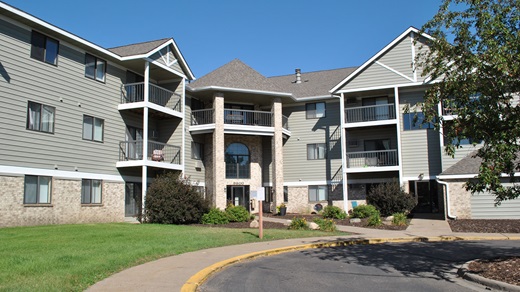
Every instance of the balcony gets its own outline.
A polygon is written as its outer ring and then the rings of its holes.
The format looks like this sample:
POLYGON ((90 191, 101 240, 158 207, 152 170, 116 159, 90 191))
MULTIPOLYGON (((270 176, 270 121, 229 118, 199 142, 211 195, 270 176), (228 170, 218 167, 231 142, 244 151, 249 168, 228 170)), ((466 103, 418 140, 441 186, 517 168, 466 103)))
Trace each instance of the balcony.
POLYGON ((121 141, 119 144, 119 162, 117 163, 117 167, 122 167, 143 166, 143 165, 173 169, 181 169, 181 148, 178 146, 168 144, 154 141, 148 141, 147 157, 143 159, 143 140, 134 140, 132 141, 121 141))
POLYGON ((347 168, 352 170, 348 172, 368 172, 375 171, 394 170, 398 170, 398 164, 397 149, 391 150, 369 151, 355 152, 351 152, 347 153, 347 168))
MULTIPOLYGON (((365 125, 374 125, 387 124, 395 122, 396 117, 395 104, 383 104, 381 105, 376 105, 356 107, 346 108, 345 111, 345 119, 347 124, 361 123, 365 123, 365 125)), ((360 124, 355 126, 361 126, 360 124)))
MULTIPOLYGON (((237 131, 246 134, 268 135, 272 136, 274 132, 273 116, 272 112, 262 111, 244 110, 224 109, 224 129, 225 133, 231 133, 237 131)), ((193 110, 191 116, 191 124, 190 131, 197 132, 208 130, 212 131, 214 129, 215 125, 214 109, 203 109, 201 110, 193 110)), ((282 125, 284 134, 290 136, 288 120, 287 116, 282 116, 282 125)))
POLYGON ((119 105, 119 109, 143 108, 146 105, 157 111, 182 117, 182 96, 179 94, 153 84, 149 84, 149 93, 148 104, 145 103, 144 96, 144 92, 145 86, 144 82, 124 84, 121 89, 121 104, 119 105))

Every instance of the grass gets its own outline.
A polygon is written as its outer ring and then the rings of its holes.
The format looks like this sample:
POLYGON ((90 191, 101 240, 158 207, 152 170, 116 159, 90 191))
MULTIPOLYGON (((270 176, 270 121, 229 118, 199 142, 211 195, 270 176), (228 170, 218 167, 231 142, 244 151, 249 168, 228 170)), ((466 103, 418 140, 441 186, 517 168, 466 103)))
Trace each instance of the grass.
MULTIPOLYGON (((0 229, 0 291, 51 291, 56 290, 79 291, 123 269, 163 257, 207 248, 260 241, 257 230, 243 229, 213 228, 190 226, 144 224, 121 224, 52 225, 48 226, 5 228, 0 229)), ((305 237, 338 235, 343 233, 326 233, 318 231, 307 231, 272 229, 265 229, 263 241, 270 240, 305 237)))

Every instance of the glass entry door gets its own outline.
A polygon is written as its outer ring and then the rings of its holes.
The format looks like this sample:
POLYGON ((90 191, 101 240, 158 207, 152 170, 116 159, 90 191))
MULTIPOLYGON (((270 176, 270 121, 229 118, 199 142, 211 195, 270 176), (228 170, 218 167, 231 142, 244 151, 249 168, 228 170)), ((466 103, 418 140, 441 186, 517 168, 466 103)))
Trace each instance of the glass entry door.
POLYGON ((241 206, 245 207, 248 211, 250 210, 249 197, 249 186, 240 186, 230 185, 232 186, 227 186, 227 203, 236 206, 241 206))
POLYGON ((126 152, 127 150, 127 155, 126 160, 141 160, 143 156, 143 129, 129 126, 128 125, 126 135, 127 147, 126 152))
POLYGON ((137 217, 141 213, 142 203, 142 183, 125 183, 125 217, 137 217))

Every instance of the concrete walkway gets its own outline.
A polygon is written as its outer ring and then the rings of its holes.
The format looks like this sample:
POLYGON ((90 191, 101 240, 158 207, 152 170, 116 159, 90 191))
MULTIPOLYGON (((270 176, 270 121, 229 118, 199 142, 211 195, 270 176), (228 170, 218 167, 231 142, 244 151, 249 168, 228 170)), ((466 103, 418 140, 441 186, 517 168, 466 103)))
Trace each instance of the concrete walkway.
MULTIPOLYGON (((348 242, 376 243, 381 242, 459 240, 502 240, 513 239, 520 240, 520 234, 478 233, 452 233, 446 221, 442 220, 420 219, 412 219, 409 228, 403 231, 394 231, 345 226, 338 226, 339 230, 352 233, 352 235, 336 237, 324 237, 270 241, 207 249, 164 258, 125 270, 99 282, 90 287, 87 291, 180 291, 184 284, 193 276, 213 265, 217 271, 222 261, 248 254, 276 249, 290 249, 296 246, 307 245, 321 243, 348 242)), ((286 220, 266 217, 265 221, 286 222, 286 220)))

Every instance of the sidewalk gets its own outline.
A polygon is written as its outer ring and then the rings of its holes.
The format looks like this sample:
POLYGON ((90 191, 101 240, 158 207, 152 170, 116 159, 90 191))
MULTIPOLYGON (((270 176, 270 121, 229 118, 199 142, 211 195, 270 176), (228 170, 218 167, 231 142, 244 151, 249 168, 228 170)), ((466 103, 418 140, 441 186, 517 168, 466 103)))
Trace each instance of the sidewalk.
MULTIPOLYGON (((348 236, 320 237, 271 241, 207 249, 164 258, 125 270, 99 282, 90 287, 87 291, 180 291, 183 285, 194 275, 206 268, 219 262, 242 255, 263 251, 309 244, 353 240, 362 240, 366 243, 412 241, 467 240, 502 240, 513 239, 520 240, 520 234, 480 233, 452 233, 447 222, 442 220, 412 219, 410 225, 407 230, 399 231, 382 230, 347 226, 338 226, 338 230, 353 233, 348 236)), ((283 219, 270 218, 265 218, 266 221, 287 222, 283 219)))

